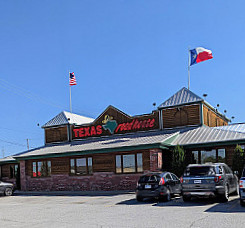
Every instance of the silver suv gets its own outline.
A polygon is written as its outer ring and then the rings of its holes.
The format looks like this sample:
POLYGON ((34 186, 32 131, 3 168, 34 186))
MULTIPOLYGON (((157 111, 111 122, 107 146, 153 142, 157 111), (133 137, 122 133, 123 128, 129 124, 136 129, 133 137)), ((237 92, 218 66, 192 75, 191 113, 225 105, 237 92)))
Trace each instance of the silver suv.
POLYGON ((14 190, 14 186, 13 184, 0 181, 0 193, 5 195, 6 196, 10 196, 12 195, 14 190))
POLYGON ((238 178, 226 164, 222 163, 208 163, 204 164, 194 164, 188 165, 182 177, 181 176, 182 189, 183 201, 190 201, 192 196, 201 197, 218 197, 221 202, 227 202, 230 194, 233 193, 237 195, 239 192, 238 178))
POLYGON ((241 206, 245 206, 245 167, 244 167, 241 178, 240 179, 239 190, 240 188, 240 202, 241 206))

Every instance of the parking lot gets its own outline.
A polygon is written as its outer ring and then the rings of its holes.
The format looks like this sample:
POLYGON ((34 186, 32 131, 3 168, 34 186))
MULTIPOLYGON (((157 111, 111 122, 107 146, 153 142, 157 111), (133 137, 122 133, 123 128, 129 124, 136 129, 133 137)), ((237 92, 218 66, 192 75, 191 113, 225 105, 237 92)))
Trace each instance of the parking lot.
POLYGON ((10 197, 0 197, 0 208, 1 206, 0 221, 1 227, 84 227, 88 228, 97 227, 244 227, 245 221, 245 207, 241 207, 237 196, 230 197, 229 203, 219 203, 205 199, 192 201, 187 203, 183 202, 181 197, 173 199, 169 202, 159 202, 156 200, 148 200, 140 203, 136 201, 134 193, 119 193, 115 192, 105 193, 100 192, 94 193, 74 193, 30 194, 24 194, 20 193, 10 197))

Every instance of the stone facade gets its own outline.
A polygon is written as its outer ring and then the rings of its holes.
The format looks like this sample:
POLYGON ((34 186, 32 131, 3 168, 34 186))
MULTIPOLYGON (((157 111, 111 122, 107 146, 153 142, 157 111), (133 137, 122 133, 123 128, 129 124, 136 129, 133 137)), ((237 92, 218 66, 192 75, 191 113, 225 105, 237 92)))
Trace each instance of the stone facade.
POLYGON ((124 190, 135 190, 137 182, 139 178, 143 174, 122 174, 118 175, 110 172, 103 173, 95 173, 89 176, 81 176, 59 175, 51 175, 51 177, 39 178, 34 178, 27 176, 26 186, 25 190, 30 191, 101 191, 124 190))

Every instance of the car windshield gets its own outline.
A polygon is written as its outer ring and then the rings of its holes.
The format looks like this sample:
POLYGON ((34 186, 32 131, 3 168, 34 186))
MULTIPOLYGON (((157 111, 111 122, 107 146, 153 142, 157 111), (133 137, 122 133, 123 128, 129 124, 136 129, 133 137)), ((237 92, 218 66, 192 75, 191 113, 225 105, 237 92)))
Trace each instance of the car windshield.
POLYGON ((206 176, 215 175, 215 171, 213 167, 207 166, 196 166, 194 167, 188 167, 184 173, 184 176, 206 176))
POLYGON ((147 176, 149 175, 140 177, 139 182, 140 183, 157 182, 159 182, 161 177, 157 175, 151 175, 147 176))

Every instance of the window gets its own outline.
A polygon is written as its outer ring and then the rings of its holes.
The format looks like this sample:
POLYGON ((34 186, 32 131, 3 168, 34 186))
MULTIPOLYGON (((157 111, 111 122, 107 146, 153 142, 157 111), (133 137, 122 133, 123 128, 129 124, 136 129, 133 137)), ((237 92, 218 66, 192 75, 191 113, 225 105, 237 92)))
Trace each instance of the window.
POLYGON ((192 163, 197 164, 199 163, 198 155, 198 151, 192 151, 192 163))
POLYGON ((116 155, 116 173, 122 173, 122 168, 121 159, 121 155, 116 155))
POLYGON ((225 163, 226 161, 226 152, 224 148, 219 148, 221 149, 215 149, 208 151, 192 151, 192 163, 197 164, 199 163, 199 155, 201 159, 201 164, 211 162, 216 163, 214 162, 218 162, 225 163))
POLYGON ((212 150, 210 151, 201 151, 201 163, 214 162, 215 164, 216 160, 216 150, 212 150))
POLYGON ((36 161, 32 163, 32 176, 35 177, 49 177, 51 174, 51 161, 36 161))
POLYGON ((214 167, 208 166, 194 166, 192 167, 188 167, 184 173, 184 176, 206 176, 215 175, 215 171, 214 167))
POLYGON ((131 155, 123 155, 123 173, 131 173, 136 172, 135 159, 135 155, 133 154, 131 155))
POLYGON ((128 173, 143 172, 143 162, 142 153, 138 153, 136 154, 116 155, 115 159, 116 161, 116 173, 128 173))
POLYGON ((222 162, 225 163, 225 149, 218 149, 218 162, 222 162))
POLYGON ((19 168, 18 164, 13 165, 15 164, 11 165, 10 166, 10 178, 16 178, 18 175, 18 166, 19 168))
POLYGON ((137 172, 143 172, 143 164, 142 153, 138 153, 137 156, 137 172))
POLYGON ((70 159, 70 174, 75 175, 83 175, 92 174, 93 172, 93 170, 92 157, 89 157, 85 158, 76 158, 70 159))
POLYGON ((171 175, 167 173, 165 177, 166 182, 167 181, 172 180, 171 176, 169 176, 171 175))
POLYGON ((175 174, 171 173, 171 175, 173 179, 173 180, 178 181, 179 180, 177 176, 175 174))

